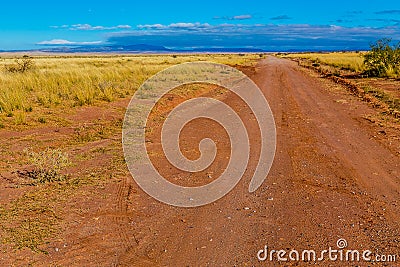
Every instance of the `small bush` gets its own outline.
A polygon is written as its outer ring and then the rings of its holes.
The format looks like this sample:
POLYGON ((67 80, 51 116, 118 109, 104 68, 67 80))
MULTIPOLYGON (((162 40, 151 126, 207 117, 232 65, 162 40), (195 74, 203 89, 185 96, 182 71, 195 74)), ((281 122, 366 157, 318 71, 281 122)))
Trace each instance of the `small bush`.
POLYGON ((395 76, 400 73, 400 42, 393 46, 390 38, 386 38, 378 40, 376 43, 370 45, 371 50, 364 55, 364 63, 367 68, 366 74, 377 77, 382 77, 395 76))
POLYGON ((70 165, 69 157, 67 153, 63 153, 60 149, 53 149, 47 148, 46 150, 38 153, 34 152, 24 151, 27 153, 30 163, 34 165, 34 170, 31 174, 30 177, 35 180, 35 183, 56 182, 65 180, 66 176, 60 173, 64 168, 70 165))
POLYGON ((34 64, 34 63, 33 59, 23 56, 25 57, 21 59, 16 59, 14 64, 10 64, 5 66, 6 71, 13 73, 23 73, 33 68, 34 64))

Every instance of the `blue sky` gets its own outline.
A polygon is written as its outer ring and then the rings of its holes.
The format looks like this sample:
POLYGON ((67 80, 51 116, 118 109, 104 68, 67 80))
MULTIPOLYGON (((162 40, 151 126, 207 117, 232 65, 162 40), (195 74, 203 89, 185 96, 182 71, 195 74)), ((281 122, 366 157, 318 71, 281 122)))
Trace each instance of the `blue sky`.
POLYGON ((136 44, 146 43, 174 48, 219 47, 225 46, 242 47, 280 48, 285 47, 294 49, 321 48, 351 49, 368 47, 369 42, 382 37, 391 37, 396 40, 400 40, 400 1, 270 1, 258 1, 254 0, 230 1, 205 0, 201 1, 78 1, 56 1, 6 1, 2 3, 2 15, 0 19, 0 49, 4 50, 41 48, 49 46, 70 46, 136 44))

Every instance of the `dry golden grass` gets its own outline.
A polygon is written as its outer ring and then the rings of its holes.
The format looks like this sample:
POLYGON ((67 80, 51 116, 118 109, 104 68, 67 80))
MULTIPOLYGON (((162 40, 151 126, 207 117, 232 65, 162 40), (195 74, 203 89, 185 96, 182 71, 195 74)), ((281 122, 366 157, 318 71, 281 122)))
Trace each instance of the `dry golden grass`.
MULTIPOLYGON (((0 58, 0 126, 3 136, 0 152, 0 175, 8 178, 0 186, 7 186, 7 192, 13 191, 9 198, 3 198, 0 204, 0 248, 5 255, 12 255, 16 250, 28 248, 33 251, 30 255, 24 254, 27 260, 34 252, 48 253, 50 249, 47 243, 54 240, 60 236, 72 214, 86 214, 79 204, 90 197, 96 203, 100 203, 108 194, 101 194, 108 183, 115 183, 129 175, 121 146, 121 136, 124 108, 115 103, 120 98, 124 98, 122 102, 131 97, 144 80, 159 71, 175 64, 193 61, 210 61, 232 65, 253 65, 260 55, 158 55, 150 56, 34 57, 35 67, 25 73, 7 71, 5 65, 14 64, 14 58, 0 58), (108 111, 115 114, 106 118, 101 115, 79 120, 70 119, 72 114, 89 114, 91 110, 108 111), (96 107, 74 108, 83 105, 96 105, 96 107), (52 127, 54 122, 57 126, 57 131, 52 127)), ((188 86, 172 92, 184 96, 195 91, 195 87, 188 86)))
POLYGON ((289 54, 282 56, 288 58, 295 58, 308 59, 316 63, 320 63, 331 66, 358 72, 361 72, 365 70, 363 54, 363 52, 355 53, 357 52, 333 52, 331 53, 301 53, 289 54))
POLYGON ((240 55, 236 54, 228 55, 145 55, 123 56, 71 56, 33 57, 34 65, 32 69, 23 73, 11 73, 5 68, 14 63, 15 57, 0 58, 0 125, 3 117, 13 117, 15 124, 26 124, 26 113, 38 108, 54 108, 58 106, 68 107, 88 105, 93 105, 102 101, 110 101, 132 95, 139 86, 150 76, 167 67, 184 62, 203 61, 209 61, 232 65, 241 65, 252 64, 260 55, 240 55))

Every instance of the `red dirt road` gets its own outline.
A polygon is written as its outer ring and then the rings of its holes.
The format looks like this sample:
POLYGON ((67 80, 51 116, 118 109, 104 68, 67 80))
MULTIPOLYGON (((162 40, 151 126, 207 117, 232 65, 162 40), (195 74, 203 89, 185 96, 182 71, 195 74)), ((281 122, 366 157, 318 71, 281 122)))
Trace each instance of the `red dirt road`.
MULTIPOLYGON (((134 235, 138 243, 132 241, 116 260, 116 264, 126 265, 199 266, 225 266, 280 265, 277 261, 258 262, 257 252, 266 245, 271 249, 301 250, 310 249, 321 251, 330 247, 336 248, 336 242, 340 237, 347 240, 349 249, 369 250, 382 254, 399 254, 400 194, 400 160, 393 150, 399 149, 398 135, 385 136, 393 141, 390 148, 373 136, 374 128, 361 118, 374 110, 350 95, 342 88, 333 90, 334 84, 324 84, 301 69, 292 62, 269 57, 259 64, 252 78, 259 86, 269 101, 276 121, 278 140, 276 157, 270 174, 260 189, 251 195, 247 189, 254 166, 253 162, 237 187, 219 201, 203 207, 190 209, 176 208, 159 203, 147 196, 132 182, 127 182, 136 192, 127 208, 128 213, 134 208, 132 233, 127 232, 128 237, 134 235)), ((252 118, 242 103, 231 94, 225 98, 227 103, 234 107, 244 120, 252 118)), ((348 263, 323 262, 319 266, 335 265, 344 267, 348 263)), ((257 142, 253 142, 253 152, 257 157, 257 142)), ((305 262, 292 262, 288 265, 304 265, 305 262)), ((250 130, 256 130, 256 126, 249 124, 250 130)), ((200 136, 208 130, 196 131, 200 136)))
MULTIPOLYGON (((293 62, 272 57, 268 57, 258 63, 255 72, 249 75, 262 90, 268 101, 274 114, 277 130, 277 148, 274 163, 266 180, 256 192, 248 193, 248 186, 256 165, 259 152, 258 130, 252 114, 242 101, 232 94, 225 94, 222 99, 237 111, 251 133, 251 156, 247 171, 237 186, 223 198, 206 206, 195 208, 179 208, 160 203, 144 193, 128 174, 121 182, 108 185, 104 190, 111 197, 86 204, 97 208, 87 212, 86 219, 74 222, 63 234, 59 242, 68 245, 37 260, 36 264, 40 265, 85 266, 302 266, 306 265, 329 266, 400 266, 400 146, 399 133, 392 129, 377 125, 363 118, 378 112, 332 82, 316 77, 311 71, 303 69, 293 62), (396 262, 377 263, 333 261, 311 262, 294 261, 278 262, 275 253, 273 261, 259 261, 256 253, 267 245, 269 249, 290 251, 315 250, 318 258, 320 251, 331 248, 337 249, 336 243, 339 238, 347 240, 348 245, 346 249, 371 250, 374 254, 397 255, 396 262)), ((182 135, 188 149, 197 147, 199 140, 206 136, 217 140, 226 137, 216 125, 214 130, 204 128, 205 122, 201 122, 185 129, 182 135)), ((189 177, 196 185, 205 177, 204 173, 182 178, 182 184, 189 177)), ((218 168, 225 165, 224 157, 218 159, 210 173, 219 173, 218 168)), ((222 139, 218 146, 222 155, 226 155, 227 144, 222 139)), ((173 178, 178 177, 174 169, 164 171, 173 178)), ((158 140, 153 140, 156 152, 158 140)))

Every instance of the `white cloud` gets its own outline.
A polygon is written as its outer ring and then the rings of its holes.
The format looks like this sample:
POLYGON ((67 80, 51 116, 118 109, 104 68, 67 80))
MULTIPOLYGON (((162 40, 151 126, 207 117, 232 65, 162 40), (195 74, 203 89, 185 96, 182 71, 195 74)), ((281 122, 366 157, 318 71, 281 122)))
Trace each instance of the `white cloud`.
POLYGON ((232 20, 243 20, 252 19, 253 17, 252 15, 248 14, 242 14, 244 15, 229 16, 231 17, 227 16, 217 16, 212 19, 232 20))
POLYGON ((241 15, 235 16, 232 18, 235 20, 242 20, 251 19, 252 17, 252 15, 248 15, 249 14, 245 15, 241 15))
POLYGON ((93 26, 89 24, 75 24, 69 27, 70 30, 108 30, 125 29, 129 29, 132 27, 129 25, 125 25, 107 26, 93 26))
POLYGON ((37 45, 74 45, 90 45, 99 44, 102 42, 100 41, 82 42, 75 42, 63 39, 53 39, 51 40, 38 42, 37 45))
POLYGON ((58 29, 64 29, 69 27, 69 25, 62 25, 60 26, 50 26, 51 28, 58 29))
POLYGON ((203 29, 211 27, 211 25, 207 23, 201 23, 197 22, 193 23, 177 22, 179 23, 172 23, 168 25, 158 24, 151 24, 137 25, 138 30, 139 29, 152 30, 166 30, 171 29, 190 30, 194 30, 203 29))
POLYGON ((166 25, 160 24, 146 24, 142 25, 137 25, 137 28, 142 29, 162 29, 167 27, 166 25))
POLYGON ((173 23, 169 25, 170 27, 175 28, 206 28, 210 26, 210 24, 206 23, 202 24, 198 22, 194 23, 173 23))
POLYGON ((96 30, 111 30, 126 29, 130 29, 131 27, 130 25, 126 25, 106 26, 93 26, 89 24, 74 24, 72 25, 68 25, 54 26, 50 26, 51 28, 60 29, 79 30, 87 30, 91 31, 96 30))

